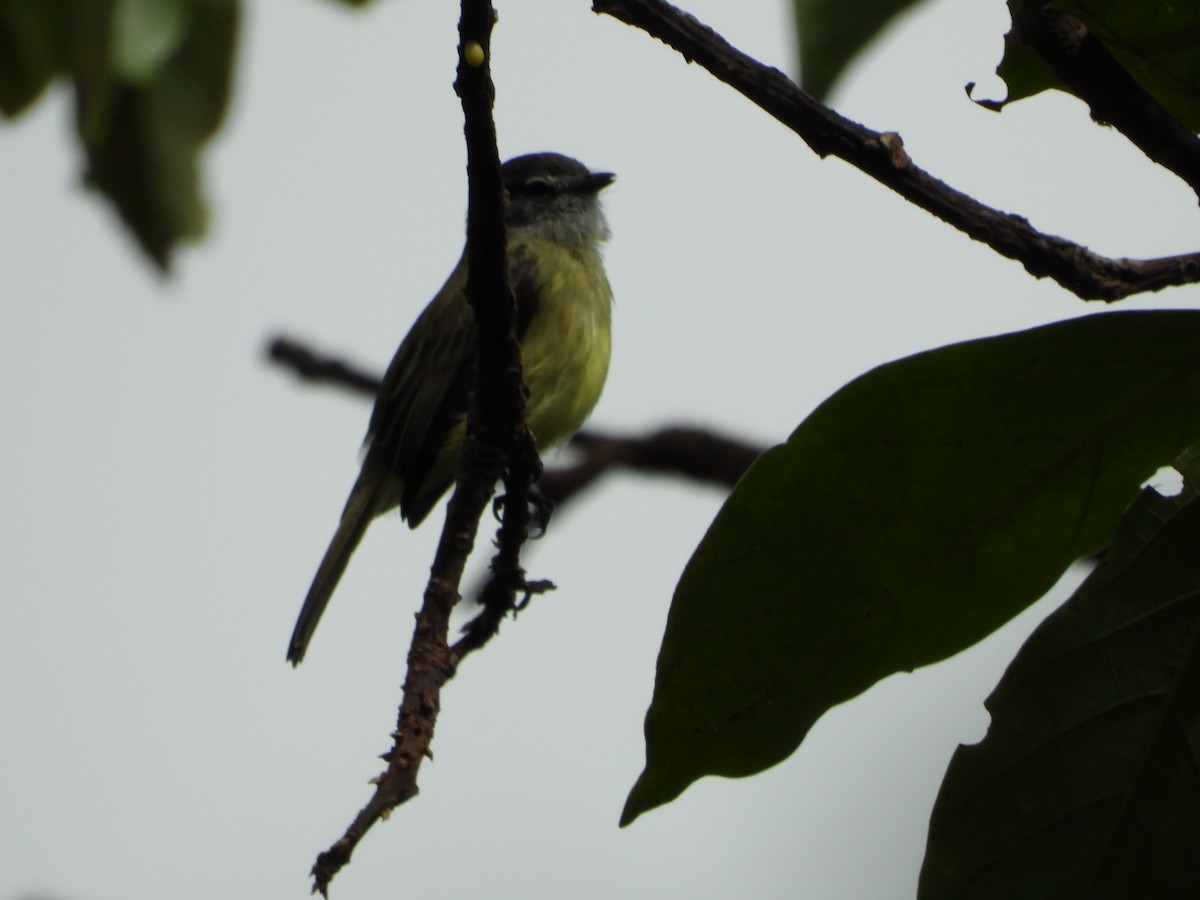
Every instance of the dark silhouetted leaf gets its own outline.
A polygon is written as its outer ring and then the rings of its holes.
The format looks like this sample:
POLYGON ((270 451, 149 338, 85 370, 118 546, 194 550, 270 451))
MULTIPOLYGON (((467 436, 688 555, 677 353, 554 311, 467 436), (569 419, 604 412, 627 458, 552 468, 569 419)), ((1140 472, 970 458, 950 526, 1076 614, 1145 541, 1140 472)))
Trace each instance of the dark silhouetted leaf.
POLYGON ((1147 477, 1200 437, 1200 312, 1108 313, 932 351, 880 367, 854 381, 819 407, 789 438, 759 458, 728 499, 686 568, 675 593, 658 662, 654 699, 646 719, 647 763, 626 804, 623 821, 670 800, 703 774, 744 777, 789 756, 821 714, 888 675, 944 659, 978 641, 1041 596, 1073 561, 1106 545, 1119 518, 1147 477))
POLYGON ((883 30, 892 19, 921 0, 793 0, 794 17, 800 61, 800 87, 818 99, 825 98, 842 72, 853 58, 883 30))
POLYGON ((960 747, 953 758, 933 813, 920 893, 922 898, 995 897, 1111 897, 1168 898, 1195 896, 1200 884, 1200 609, 1200 469, 1194 457, 1180 464, 1186 485, 1179 497, 1165 498, 1148 488, 1125 516, 1103 561, 1072 598, 1031 635, 986 703, 993 719, 986 738, 978 745, 960 747))

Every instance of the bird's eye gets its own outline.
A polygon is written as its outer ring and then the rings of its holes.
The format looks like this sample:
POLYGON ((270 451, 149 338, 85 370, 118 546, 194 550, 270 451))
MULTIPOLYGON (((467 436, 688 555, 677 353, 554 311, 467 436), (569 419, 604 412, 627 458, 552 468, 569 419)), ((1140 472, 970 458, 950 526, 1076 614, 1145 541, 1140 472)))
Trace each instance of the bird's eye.
POLYGON ((545 196, 551 194, 554 190, 554 185, 548 180, 544 178, 530 178, 523 186, 526 193, 536 196, 545 196))

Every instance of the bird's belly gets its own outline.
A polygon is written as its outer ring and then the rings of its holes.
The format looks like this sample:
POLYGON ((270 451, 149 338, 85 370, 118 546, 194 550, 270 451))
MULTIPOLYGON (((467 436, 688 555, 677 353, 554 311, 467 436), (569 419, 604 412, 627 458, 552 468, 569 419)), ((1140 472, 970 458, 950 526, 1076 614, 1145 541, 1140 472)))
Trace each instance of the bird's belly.
POLYGON ((587 265, 576 259, 563 259, 548 268, 554 274, 539 285, 539 307, 522 341, 522 361, 525 379, 530 391, 526 409, 526 420, 540 448, 547 448, 570 437, 581 427, 598 401, 606 379, 611 351, 611 290, 599 264, 587 265))

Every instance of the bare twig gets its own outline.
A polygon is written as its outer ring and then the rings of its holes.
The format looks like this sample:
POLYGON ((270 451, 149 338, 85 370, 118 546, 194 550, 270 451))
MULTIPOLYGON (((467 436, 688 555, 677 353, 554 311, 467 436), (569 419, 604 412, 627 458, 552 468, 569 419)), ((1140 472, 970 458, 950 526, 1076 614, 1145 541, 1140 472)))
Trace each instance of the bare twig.
POLYGON ((593 0, 593 11, 611 16, 643 30, 677 50, 688 62, 694 61, 797 133, 818 155, 842 158, 920 207, 1004 256, 1020 262, 1034 277, 1049 277, 1081 298, 1114 301, 1141 292, 1156 291, 1169 286, 1200 282, 1200 252, 1149 260, 1116 259, 1100 256, 1073 242, 1035 230, 1024 217, 997 211, 954 189, 916 166, 905 152, 899 134, 875 132, 834 112, 800 90, 786 75, 745 55, 696 19, 661 0, 593 0))
MULTIPOLYGON (((417 777, 422 760, 428 756, 440 705, 440 689, 454 672, 455 660, 447 645, 450 613, 459 598, 459 584, 483 513, 497 481, 506 468, 537 469, 537 457, 522 421, 524 398, 519 349, 515 334, 515 304, 508 284, 503 219, 503 192, 492 112, 494 94, 488 64, 495 13, 489 0, 463 0, 460 22, 459 68, 455 87, 463 103, 468 157, 469 197, 467 237, 468 293, 477 326, 478 348, 477 377, 459 474, 414 631, 400 710, 386 770, 374 780, 375 792, 335 845, 319 855, 313 868, 314 888, 326 896, 331 878, 348 862, 358 842, 375 823, 418 793, 417 777)), ((529 513, 522 502, 512 529, 524 536, 519 516, 529 513)), ((522 490, 510 477, 508 491, 514 495, 522 490)))

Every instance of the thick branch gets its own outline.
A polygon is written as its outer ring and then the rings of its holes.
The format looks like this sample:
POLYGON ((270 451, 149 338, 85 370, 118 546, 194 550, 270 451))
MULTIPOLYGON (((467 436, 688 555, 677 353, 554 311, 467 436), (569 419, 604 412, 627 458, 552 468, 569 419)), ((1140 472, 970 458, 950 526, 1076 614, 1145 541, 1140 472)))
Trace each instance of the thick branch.
POLYGON ((1042 58, 1074 93, 1088 104, 1095 121, 1114 126, 1150 159, 1175 173, 1200 196, 1200 139, 1174 119, 1154 98, 1145 91, 1078 19, 1057 11, 1026 4, 1021 15, 1014 22, 1014 35, 1042 58))
POLYGON ((1073 242, 1037 231, 1022 217, 992 209, 921 170, 909 159, 898 134, 876 132, 841 116, 808 96, 780 71, 764 65, 741 52, 696 19, 661 0, 594 0, 592 8, 643 30, 677 50, 687 61, 694 61, 797 133, 819 156, 837 155, 920 207, 1005 256, 1020 262, 1034 277, 1049 277, 1083 299, 1116 300, 1137 293, 1200 281, 1200 252, 1153 260, 1114 259, 1100 256, 1073 242))

